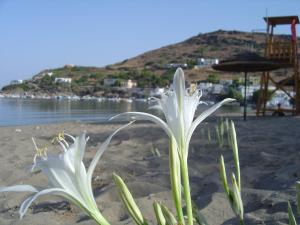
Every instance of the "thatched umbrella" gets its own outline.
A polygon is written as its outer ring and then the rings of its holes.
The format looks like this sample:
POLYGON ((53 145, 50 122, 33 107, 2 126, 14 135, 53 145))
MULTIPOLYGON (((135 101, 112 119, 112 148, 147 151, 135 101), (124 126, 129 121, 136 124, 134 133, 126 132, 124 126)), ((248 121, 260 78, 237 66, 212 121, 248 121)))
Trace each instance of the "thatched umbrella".
POLYGON ((244 82, 244 120, 246 120, 247 113, 246 109, 247 103, 246 93, 247 81, 247 73, 252 72, 262 72, 275 70, 283 67, 282 66, 281 64, 260 56, 260 55, 257 54, 252 52, 245 52, 233 56, 233 57, 222 61, 221 60, 219 64, 215 64, 211 67, 216 70, 230 72, 244 72, 245 81, 244 82))

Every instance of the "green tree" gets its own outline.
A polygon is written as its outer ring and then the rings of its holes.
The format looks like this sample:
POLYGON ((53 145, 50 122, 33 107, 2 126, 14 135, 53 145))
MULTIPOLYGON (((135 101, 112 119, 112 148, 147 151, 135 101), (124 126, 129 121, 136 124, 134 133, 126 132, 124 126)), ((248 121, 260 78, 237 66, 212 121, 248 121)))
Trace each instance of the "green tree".
POLYGON ((103 74, 101 73, 91 73, 89 76, 89 78, 98 80, 103 78, 103 74))
POLYGON ((54 80, 51 76, 47 75, 43 76, 44 77, 40 80, 40 84, 43 85, 51 85, 52 84, 54 80))
POLYGON ((219 83, 220 79, 220 77, 216 74, 210 74, 207 79, 208 82, 212 83, 216 84, 214 83, 219 83))
POLYGON ((78 79, 77 79, 73 81, 79 85, 85 85, 87 83, 88 79, 88 77, 86 76, 82 76, 78 79))
POLYGON ((193 68, 196 64, 197 66, 197 60, 195 59, 188 59, 186 63, 187 63, 188 67, 189 68, 193 68))
POLYGON ((45 75, 40 81, 39 85, 42 89, 46 89, 54 87, 56 85, 54 81, 55 79, 55 77, 47 75, 45 75))
POLYGON ((236 89, 232 87, 230 87, 228 91, 228 93, 226 97, 228 98, 232 98, 238 100, 236 101, 241 102, 243 101, 243 97, 241 93, 241 92, 236 89))
POLYGON ((242 84, 240 83, 238 78, 235 78, 235 80, 234 78, 231 86, 235 88, 237 88, 242 84))
POLYGON ((120 80, 116 80, 114 84, 112 85, 115 87, 120 87, 121 85, 121 81, 120 80))
MULTIPOLYGON (((261 90, 257 90, 253 92, 252 101, 255 103, 257 103, 261 93, 261 90)), ((269 90, 267 92, 267 101, 271 100, 271 99, 273 96, 273 91, 269 90)))

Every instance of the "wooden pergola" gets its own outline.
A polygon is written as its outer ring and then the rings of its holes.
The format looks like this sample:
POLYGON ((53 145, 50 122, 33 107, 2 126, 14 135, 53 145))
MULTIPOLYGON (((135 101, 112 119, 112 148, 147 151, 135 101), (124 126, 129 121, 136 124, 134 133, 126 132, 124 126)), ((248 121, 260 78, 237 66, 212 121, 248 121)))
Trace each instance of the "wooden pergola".
POLYGON ((271 94, 278 90, 282 90, 289 97, 293 103, 293 108, 283 108, 280 110, 287 112, 292 112, 293 115, 300 115, 300 86, 299 71, 298 52, 297 45, 296 24, 299 24, 299 20, 298 16, 284 16, 282 17, 265 17, 264 19, 267 24, 267 33, 265 53, 266 58, 277 62, 281 64, 281 68, 288 68, 292 69, 292 75, 283 79, 279 81, 274 79, 268 71, 262 73, 261 77, 260 88, 260 94, 257 105, 257 115, 265 115, 267 111, 275 111, 278 109, 267 108, 267 104, 269 93, 269 86, 273 84, 275 87, 271 94), (277 40, 274 36, 274 28, 279 25, 291 25, 291 36, 290 40, 277 40))

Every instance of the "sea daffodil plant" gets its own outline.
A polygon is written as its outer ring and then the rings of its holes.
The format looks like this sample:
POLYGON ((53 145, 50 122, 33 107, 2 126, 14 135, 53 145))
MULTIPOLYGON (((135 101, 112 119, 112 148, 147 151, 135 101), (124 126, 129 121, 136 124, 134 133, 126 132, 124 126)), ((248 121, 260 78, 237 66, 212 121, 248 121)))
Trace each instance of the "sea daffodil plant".
POLYGON ((130 123, 121 127, 111 134, 100 147, 93 158, 87 171, 83 162, 83 158, 85 151, 87 140, 85 132, 82 133, 76 138, 66 134, 73 142, 70 146, 66 140, 57 139, 62 149, 62 154, 52 156, 45 154, 45 150, 41 151, 34 142, 35 147, 37 152, 34 158, 33 170, 40 170, 47 176, 49 183, 47 188, 41 189, 28 185, 18 185, 7 187, 0 187, 0 192, 29 192, 34 193, 22 202, 19 212, 21 219, 27 211, 30 205, 40 196, 49 194, 63 197, 76 205, 100 225, 109 225, 108 221, 103 216, 98 209, 93 193, 92 186, 92 176, 95 168, 104 151, 106 150, 113 136, 122 129, 128 126, 130 123))
POLYGON ((185 88, 185 80, 183 70, 179 68, 175 71, 172 87, 168 92, 162 94, 161 99, 155 99, 157 103, 155 107, 163 112, 166 122, 153 114, 141 112, 128 112, 117 115, 110 119, 114 119, 126 116, 134 120, 149 120, 159 125, 168 134, 170 141, 170 175, 173 198, 177 214, 178 224, 185 224, 181 200, 181 181, 183 185, 183 192, 186 205, 188 225, 192 225, 193 223, 192 203, 191 199, 190 190, 187 158, 188 160, 188 154, 189 144, 194 131, 201 122, 224 104, 235 100, 228 98, 214 105, 202 113, 194 120, 195 113, 198 106, 201 102, 200 99, 202 94, 198 89, 193 92, 185 88))
POLYGON ((220 169, 221 179, 225 193, 228 199, 232 209, 235 214, 239 219, 240 220, 240 224, 243 225, 244 223, 244 209, 242 200, 241 195, 241 182, 240 167, 237 141, 235 127, 233 121, 231 121, 229 127, 231 146, 232 148, 236 173, 231 173, 231 178, 232 188, 230 188, 228 184, 225 165, 223 155, 221 155, 220 160, 220 169))

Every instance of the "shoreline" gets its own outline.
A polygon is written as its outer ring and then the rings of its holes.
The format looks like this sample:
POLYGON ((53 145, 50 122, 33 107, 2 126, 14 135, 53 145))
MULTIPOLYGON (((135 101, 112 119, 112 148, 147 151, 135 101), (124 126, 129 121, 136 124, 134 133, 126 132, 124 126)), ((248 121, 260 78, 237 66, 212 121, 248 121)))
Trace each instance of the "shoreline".
MULTIPOLYGON (((92 121, 82 120, 77 120, 73 119, 75 120, 56 121, 58 122, 49 121, 49 122, 45 121, 45 122, 38 121, 37 123, 23 124, 0 125, 0 129, 3 128, 21 127, 38 126, 57 125, 57 126, 65 124, 67 125, 72 123, 76 124, 80 124, 101 125, 113 125, 124 124, 128 121, 127 120, 123 120, 109 121, 109 119, 101 121, 97 121, 91 120, 92 121)), ((243 120, 243 115, 240 113, 215 113, 215 115, 210 118, 208 118, 203 122, 217 122, 218 119, 224 119, 229 118, 227 119, 243 120)), ((254 119, 273 117, 269 116, 261 117, 257 117, 254 112, 249 114, 247 117, 248 120, 252 120, 254 119)), ((145 120, 141 120, 143 121, 135 121, 135 124, 154 124, 153 122, 145 120)), ((288 117, 290 116, 285 116, 288 117)))
POLYGON ((106 101, 113 101, 118 102, 122 101, 130 103, 133 101, 146 102, 150 101, 150 99, 148 98, 139 98, 127 97, 129 98, 123 97, 99 97, 87 95, 82 97, 75 95, 50 95, 46 94, 42 95, 34 95, 14 94, 6 94, 0 93, 0 98, 7 99, 28 99, 47 100, 61 100, 80 101, 99 101, 97 102, 106 101))

